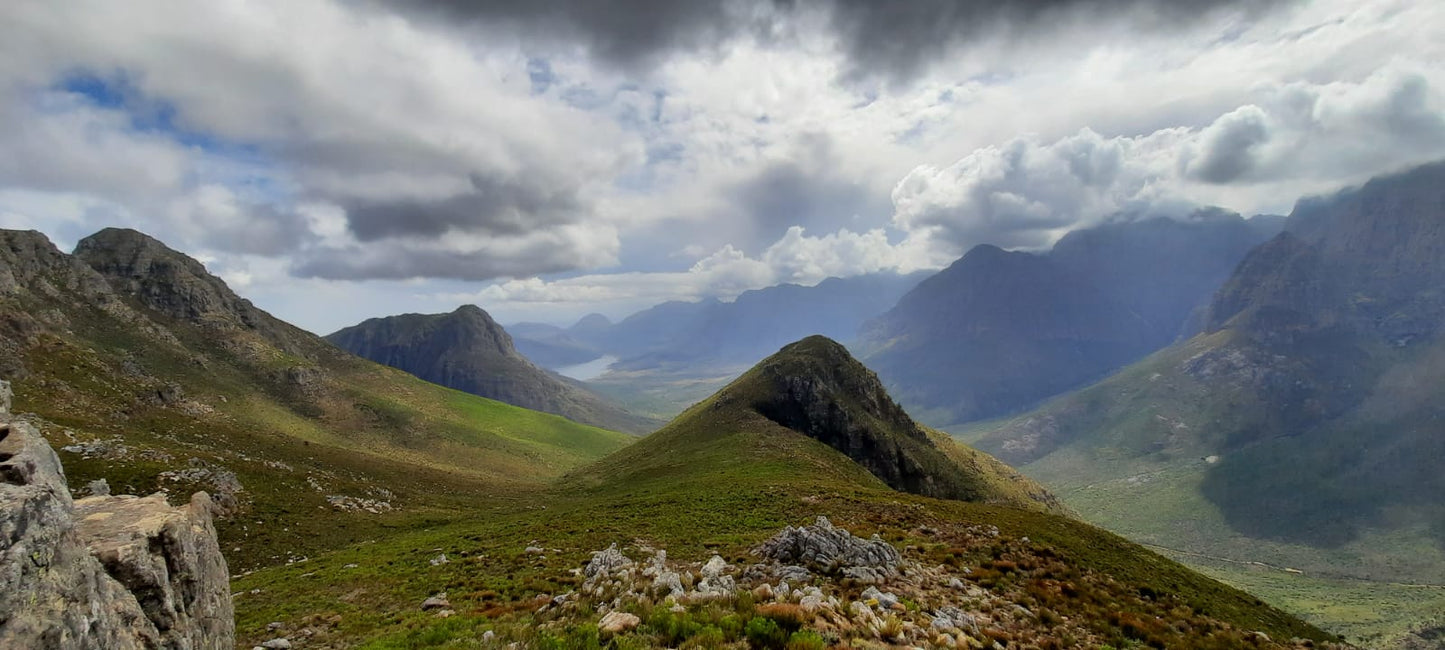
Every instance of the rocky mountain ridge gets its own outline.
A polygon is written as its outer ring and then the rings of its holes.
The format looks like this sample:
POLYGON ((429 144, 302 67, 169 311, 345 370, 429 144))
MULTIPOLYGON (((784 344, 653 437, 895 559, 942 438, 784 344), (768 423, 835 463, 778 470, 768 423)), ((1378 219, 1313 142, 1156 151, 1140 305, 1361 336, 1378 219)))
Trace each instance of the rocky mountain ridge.
MULTIPOLYGON (((878 376, 853 358, 843 346, 822 336, 812 336, 786 346, 750 371, 753 384, 733 385, 723 391, 721 400, 728 400, 732 394, 745 395, 750 407, 772 422, 807 436, 840 451, 894 489, 930 497, 985 501, 998 497, 982 487, 987 483, 969 475, 981 468, 957 465, 943 448, 957 443, 933 436, 916 422, 889 396, 878 376)), ((1034 489, 1041 504, 1057 503, 1043 489, 1034 489)))
POLYGON ((648 468, 662 462, 671 467, 680 462, 678 448, 691 452, 719 435, 735 445, 747 445, 750 439, 761 438, 748 453, 767 454, 773 443, 792 445, 818 445, 835 455, 830 462, 837 470, 867 484, 881 485, 903 492, 944 499, 999 504, 1039 511, 1064 512, 1057 500, 1042 487, 984 453, 960 445, 943 434, 919 425, 891 398, 876 375, 836 342, 816 334, 783 347, 704 401, 698 403, 656 433, 586 469, 599 479, 614 482, 625 476, 648 473, 648 468))
MULTIPOLYGON (((1391 611, 1439 608, 1444 600, 1396 590, 1395 583, 1445 581, 1444 481, 1434 465, 1445 451, 1445 243, 1445 162, 1377 178, 1334 194, 1300 201, 1280 234, 1250 251, 1211 301, 1201 334, 1162 350, 1092 386, 1051 401, 1038 410, 971 432, 974 443, 1060 490, 1083 515, 1130 536, 1196 554, 1268 562, 1312 576, 1324 593, 1335 593, 1340 585, 1314 576, 1342 576, 1375 591, 1391 611)), ((1272 597, 1313 602, 1307 590, 1295 585, 1269 592, 1272 597)), ((1342 623, 1391 640, 1403 630, 1350 621, 1342 623)), ((1438 621, 1404 616, 1388 623, 1438 626, 1438 621)))
POLYGON ((416 512, 473 508, 520 483, 536 483, 626 444, 632 437, 447 389, 346 353, 325 340, 278 320, 241 298, 200 263, 141 233, 110 229, 83 240, 78 256, 62 252, 39 232, 0 230, 0 377, 17 385, 17 403, 64 460, 72 489, 103 478, 118 490, 133 493, 207 491, 222 510, 215 523, 238 571, 294 559, 408 520, 416 512))
POLYGON ((625 411, 573 381, 538 367, 516 351, 511 336, 482 309, 474 305, 465 305, 448 314, 409 314, 371 319, 326 336, 330 342, 354 354, 410 373, 422 379, 480 396, 606 428, 641 433, 654 429, 657 423, 625 411))

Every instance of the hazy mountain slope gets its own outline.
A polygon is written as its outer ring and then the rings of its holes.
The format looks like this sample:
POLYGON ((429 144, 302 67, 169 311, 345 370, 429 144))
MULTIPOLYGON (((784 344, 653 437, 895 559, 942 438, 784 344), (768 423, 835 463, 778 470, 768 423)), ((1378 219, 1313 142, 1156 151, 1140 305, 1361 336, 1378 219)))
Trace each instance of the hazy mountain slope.
POLYGON ((537 367, 517 352, 508 333, 483 310, 473 305, 465 305, 448 314, 409 314, 371 319, 328 335, 328 340, 351 353, 407 372, 437 384, 530 409, 557 414, 580 422, 638 433, 656 428, 656 422, 626 412, 567 379, 537 367))
MULTIPOLYGON (((1252 251, 1210 304, 1205 334, 1162 351, 1092 387, 1050 403, 1034 413, 973 433, 980 445, 1054 487, 1087 518, 1139 539, 1214 556, 1253 560, 1304 570, 1310 576, 1376 581, 1383 595, 1396 583, 1445 583, 1445 480, 1436 465, 1445 452, 1445 295, 1445 165, 1436 164, 1371 182, 1338 195, 1300 202, 1282 234, 1252 251)), ((1379 619, 1342 621, 1360 632, 1399 632, 1405 623, 1382 609, 1379 619)), ((1317 620, 1340 623, 1341 612, 1323 609, 1317 620)), ((1402 607, 1422 598, 1413 593, 1395 596, 1402 607)))
POLYGON ((930 436, 927 443, 867 371, 834 342, 816 336, 786 347, 661 430, 564 479, 541 507, 406 535, 320 557, 308 566, 264 571, 240 580, 238 589, 262 589, 267 598, 238 600, 243 638, 260 640, 269 621, 323 620, 312 642, 340 645, 368 638, 379 647, 478 643, 489 632, 501 643, 517 641, 537 647, 607 647, 597 639, 598 606, 637 616, 637 628, 614 639, 617 647, 781 647, 795 630, 811 630, 814 648, 831 643, 870 648, 878 628, 908 636, 907 646, 944 646, 930 620, 957 603, 976 623, 948 641, 976 647, 994 642, 1043 647, 1121 647, 1149 643, 1166 647, 1303 647, 1283 640, 1301 636, 1322 642, 1326 635, 1253 599, 1094 527, 1049 512, 1040 488, 980 454, 958 465, 938 456, 964 448, 930 436), (898 548, 908 573, 884 579, 876 588, 906 598, 907 606, 870 623, 851 602, 868 603, 867 585, 814 565, 808 578, 787 578, 799 590, 818 588, 818 596, 782 596, 774 568, 751 549, 789 525, 811 524, 821 514, 870 545, 898 548), (1009 505, 924 497, 891 489, 884 480, 916 460, 936 487, 961 484, 973 498, 1009 505), (454 615, 445 619, 417 609, 417 603, 444 584, 454 615), (613 581, 591 579, 602 559, 623 562, 617 552, 638 563, 613 581), (675 569, 684 595, 667 596, 665 573, 675 569), (770 625, 782 626, 781 640, 767 641, 770 625), (445 565, 428 566, 440 552, 453 559, 445 565))
POLYGON ((556 369, 592 361, 602 356, 602 352, 590 345, 574 337, 563 328, 543 323, 522 322, 507 325, 505 329, 512 336, 514 345, 520 354, 536 364, 545 368, 556 369))
POLYGON ((617 358, 607 373, 589 380, 588 385, 638 412, 669 418, 725 385, 739 373, 788 342, 817 333, 845 342, 854 340, 862 323, 891 307, 922 275, 875 274, 845 278, 829 278, 812 287, 786 284, 745 292, 732 302, 709 300, 694 303, 669 302, 637 313, 614 325, 593 314, 568 330, 567 334, 617 358))
POLYGON ((1168 344, 1198 326, 1198 312, 1248 250, 1272 234, 1273 218, 1246 219, 1214 211, 1202 211, 1183 221, 1159 218, 1114 223, 1068 234, 1048 253, 1005 252, 993 246, 978 246, 948 268, 927 279, 902 298, 894 308, 867 326, 859 349, 904 403, 920 408, 931 421, 962 422, 1006 415, 1097 379, 1168 344))
POLYGON ((75 255, 62 254, 39 232, 0 231, 0 376, 13 381, 17 411, 30 413, 61 454, 71 486, 80 489, 93 479, 106 478, 117 491, 144 494, 163 488, 180 493, 207 489, 232 514, 217 522, 233 569, 279 562, 371 535, 382 529, 514 497, 525 486, 623 446, 630 437, 446 389, 342 352, 327 342, 276 319, 235 295, 198 263, 135 231, 105 230, 81 242, 75 255))
POLYGON ((813 286, 785 284, 744 292, 732 301, 667 302, 631 315, 618 323, 605 326, 594 319, 568 329, 568 334, 622 360, 620 368, 634 369, 676 364, 703 363, 711 365, 751 365, 790 341, 816 334, 844 341, 854 340, 862 323, 884 312, 921 279, 922 275, 873 274, 846 278, 828 278, 813 286))

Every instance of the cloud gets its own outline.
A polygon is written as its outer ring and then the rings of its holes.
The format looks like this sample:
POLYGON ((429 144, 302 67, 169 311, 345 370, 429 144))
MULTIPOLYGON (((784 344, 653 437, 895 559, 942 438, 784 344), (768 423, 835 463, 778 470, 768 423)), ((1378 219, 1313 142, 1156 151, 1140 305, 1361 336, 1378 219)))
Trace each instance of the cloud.
POLYGON ((1295 199, 1442 154, 1440 26, 1445 8, 1404 0, 1324 0, 1261 12, 1242 2, 1167 3, 1126 0, 877 3, 830 0, 431 2, 271 0, 205 5, 177 0, 79 1, 59 3, 0 3, 0 150, 0 223, 39 228, 70 242, 105 224, 141 228, 250 282, 248 295, 298 321, 328 323, 363 302, 389 312, 401 295, 476 294, 476 283, 524 278, 534 297, 553 291, 584 297, 593 287, 621 301, 729 295, 744 286, 943 263, 977 242, 1032 248, 1116 212, 1215 204, 1243 213, 1286 210, 1295 199), (308 300, 298 287, 320 287, 347 300, 308 300))
POLYGON ((1360 82, 1293 83, 1261 90, 1258 101, 1223 113, 1203 127, 1173 126, 1137 136, 1105 137, 1089 129, 1046 143, 1035 137, 1016 138, 1002 145, 981 147, 946 167, 918 165, 893 190, 893 226, 915 239, 927 239, 934 249, 959 253, 976 244, 989 243, 1006 247, 1040 247, 1050 244, 1066 231, 1089 226, 1119 213, 1180 216, 1196 206, 1221 205, 1240 210, 1283 209, 1303 194, 1337 188, 1385 172, 1445 157, 1445 97, 1440 88, 1441 78, 1404 62, 1380 69, 1360 82))
POLYGON ((1258 147, 1268 141, 1271 132, 1267 114, 1257 106, 1248 105, 1222 116, 1200 134, 1197 157, 1186 164, 1186 173, 1194 179, 1209 183, 1228 183, 1244 177, 1254 169, 1258 147))
POLYGON ((395 280, 430 278, 465 280, 483 280, 501 277, 522 277, 588 267, 598 267, 615 264, 618 245, 616 230, 604 223, 580 223, 504 236, 454 233, 439 239, 417 238, 394 238, 366 244, 325 245, 311 249, 293 265, 292 272, 299 277, 338 280, 378 279, 395 280))
POLYGON ((364 199, 343 201, 352 232, 363 242, 405 235, 437 237, 454 230, 516 237, 531 230, 578 221, 583 207, 575 187, 548 183, 548 178, 509 178, 471 174, 469 190, 444 199, 430 200, 407 197, 397 199, 368 201, 364 199))
POLYGON ((704 0, 696 2, 673 2, 666 0, 537 0, 522 3, 499 0, 425 0, 421 2, 387 1, 398 11, 462 25, 492 38, 513 38, 552 50, 580 48, 589 57, 634 71, 654 66, 675 54, 710 54, 743 39, 777 45, 809 37, 807 31, 830 41, 846 60, 849 76, 885 78, 891 82, 909 82, 950 54, 983 40, 1031 40, 1061 29, 1090 25, 1140 31, 1172 31, 1226 9, 1253 17, 1286 1, 1205 0, 1187 3, 1147 0, 916 0, 902 3, 885 0, 704 0))
POLYGON ((1182 133, 1176 130, 1161 131, 1144 138, 1105 138, 1087 128, 1074 135, 1046 144, 1031 138, 1018 138, 999 146, 980 148, 947 167, 920 166, 899 181, 893 192, 894 226, 906 232, 951 245, 955 252, 983 242, 1005 247, 1037 247, 1050 243, 1055 235, 1090 219, 1125 210, 1157 207, 1167 199, 1156 195, 1156 180, 1167 173, 1172 163, 1168 152, 1182 133))
POLYGON ((700 259, 685 271, 644 273, 638 272, 591 274, 547 281, 537 278, 510 280, 489 286, 479 292, 445 294, 440 298, 448 302, 471 301, 512 312, 527 304, 572 305, 572 310, 605 310, 620 315, 667 300, 731 299, 745 291, 785 283, 812 285, 830 277, 847 277, 868 273, 908 272, 942 265, 947 260, 932 258, 909 242, 891 243, 881 228, 857 234, 845 229, 819 236, 808 236, 802 227, 793 226, 757 256, 750 256, 729 244, 700 259))
POLYGON ((227 186, 216 184, 205 184, 172 202, 167 212, 172 232, 190 241, 196 241, 212 250, 251 255, 276 256, 303 248, 316 239, 303 216, 292 212, 283 212, 268 204, 248 203, 227 186))
POLYGON ((621 172, 642 160, 642 144, 605 115, 580 110, 554 97, 533 95, 524 60, 514 53, 481 50, 460 39, 421 29, 399 17, 329 0, 207 6, 163 0, 143 0, 125 7, 103 2, 7 6, 0 30, 0 55, 26 66, 0 66, 0 110, 17 111, 9 150, 35 154, 26 162, 0 163, 0 184, 92 195, 116 202, 135 221, 161 222, 187 246, 239 254, 294 254, 301 272, 334 277, 396 277, 406 273, 471 278, 546 273, 611 259, 605 237, 600 245, 577 233, 616 232, 605 225, 583 224, 598 217, 597 200, 621 172), (295 206, 305 202, 340 207, 352 239, 346 247, 313 246, 295 206), (86 91, 42 90, 78 70, 87 75, 86 91), (391 265, 381 259, 390 250, 404 256, 391 265), (246 159, 246 174, 233 174, 237 159, 246 159), (433 262, 417 258, 427 250, 439 255, 433 262), (229 185, 232 196, 222 197, 216 185, 229 185), (187 218, 206 225, 188 228, 187 218))
POLYGON ((1173 31, 1202 21, 1220 11, 1236 11, 1255 16, 1288 2, 1238 2, 1231 0, 1203 0, 1199 2, 1174 2, 1150 0, 917 0, 902 3, 883 0, 833 0, 822 4, 829 6, 830 22, 852 67, 852 76, 877 76, 896 81, 912 79, 950 55, 980 41, 1031 41, 1058 36, 1063 31, 1084 28, 1104 28, 1136 33, 1173 31))

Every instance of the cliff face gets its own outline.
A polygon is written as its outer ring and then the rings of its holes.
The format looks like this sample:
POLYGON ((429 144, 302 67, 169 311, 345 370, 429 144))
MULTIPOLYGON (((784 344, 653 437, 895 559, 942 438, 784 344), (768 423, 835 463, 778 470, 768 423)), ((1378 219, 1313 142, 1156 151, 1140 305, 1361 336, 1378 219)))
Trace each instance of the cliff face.
POLYGON ((9 419, 9 387, 0 385, 0 648, 110 649, 161 648, 180 650, 227 649, 234 647, 234 624, 227 569, 211 521, 211 498, 198 492, 186 507, 171 507, 161 493, 144 498, 129 496, 96 496, 73 502, 57 454, 28 422, 9 419))
POLYGON ((614 430, 641 433, 652 430, 657 423, 621 409, 579 385, 536 366, 516 351, 511 336, 480 307, 465 305, 448 314, 408 314, 371 319, 327 336, 329 341, 348 352, 399 369, 424 379, 450 388, 534 410, 560 415, 575 421, 614 430))

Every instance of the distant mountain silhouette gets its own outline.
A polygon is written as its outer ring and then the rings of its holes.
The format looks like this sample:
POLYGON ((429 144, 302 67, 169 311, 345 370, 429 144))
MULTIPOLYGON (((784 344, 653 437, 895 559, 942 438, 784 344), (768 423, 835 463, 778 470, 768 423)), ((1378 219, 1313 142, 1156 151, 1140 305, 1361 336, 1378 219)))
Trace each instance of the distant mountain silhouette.
POLYGON ((1160 218, 1120 221, 1068 234, 1046 253, 1007 252, 991 245, 979 245, 946 269, 920 283, 885 314, 866 326, 859 350, 905 404, 917 406, 934 421, 951 424, 1011 414, 1099 378, 1199 329, 1208 299, 1250 249, 1279 230, 1280 217, 1245 218, 1209 209, 1183 220, 1160 218))

